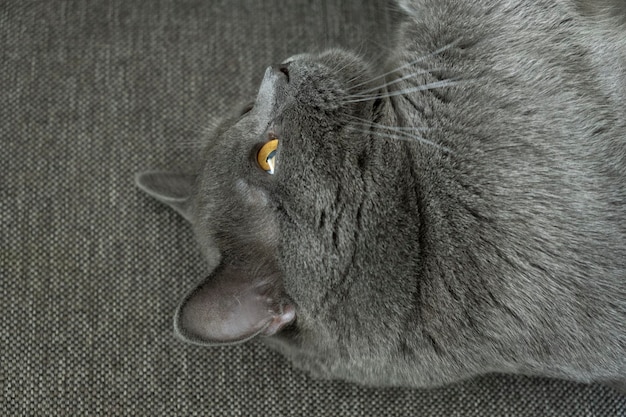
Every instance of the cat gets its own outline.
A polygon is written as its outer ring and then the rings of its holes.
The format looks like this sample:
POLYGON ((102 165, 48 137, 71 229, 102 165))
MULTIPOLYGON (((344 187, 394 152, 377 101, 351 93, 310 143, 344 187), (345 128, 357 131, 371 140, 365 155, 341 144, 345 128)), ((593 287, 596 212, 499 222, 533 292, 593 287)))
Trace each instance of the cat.
POLYGON ((376 67, 355 54, 339 49, 295 56, 267 69, 254 103, 231 116, 206 140, 202 168, 194 175, 152 171, 136 175, 137 186, 190 220, 202 252, 213 269, 207 278, 185 297, 175 315, 175 332, 185 341, 207 345, 234 344, 258 337, 315 376, 379 386, 436 386, 492 372, 547 376, 585 382, 623 382, 626 378, 626 37, 623 26, 626 10, 620 1, 530 0, 413 0, 397 2, 405 16, 385 65, 376 67))

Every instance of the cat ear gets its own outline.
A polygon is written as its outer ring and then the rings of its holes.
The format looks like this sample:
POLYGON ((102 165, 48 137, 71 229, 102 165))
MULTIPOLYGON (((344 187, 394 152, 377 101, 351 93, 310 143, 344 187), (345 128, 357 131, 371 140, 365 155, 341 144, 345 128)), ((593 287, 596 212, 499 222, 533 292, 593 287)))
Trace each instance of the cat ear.
POLYGON ((295 308, 282 294, 275 279, 268 277, 251 277, 242 269, 229 265, 220 265, 212 275, 186 297, 177 309, 174 326, 176 335, 185 341, 206 345, 234 344, 244 342, 259 335, 270 336, 276 333, 295 319, 295 308))
POLYGON ((187 220, 191 222, 191 217, 189 207, 189 200, 195 180, 195 176, 190 175, 156 171, 140 173, 135 176, 135 182, 138 187, 149 195, 173 208, 187 220))

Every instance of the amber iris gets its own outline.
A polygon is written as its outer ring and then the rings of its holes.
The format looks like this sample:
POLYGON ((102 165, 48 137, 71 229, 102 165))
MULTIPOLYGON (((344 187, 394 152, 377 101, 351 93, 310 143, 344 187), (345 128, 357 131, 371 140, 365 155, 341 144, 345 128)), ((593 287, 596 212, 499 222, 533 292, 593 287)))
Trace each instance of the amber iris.
POLYGON ((257 157, 257 161, 260 167, 264 170, 270 174, 274 174, 275 160, 276 153, 279 142, 277 138, 269 141, 262 146, 258 152, 257 157))

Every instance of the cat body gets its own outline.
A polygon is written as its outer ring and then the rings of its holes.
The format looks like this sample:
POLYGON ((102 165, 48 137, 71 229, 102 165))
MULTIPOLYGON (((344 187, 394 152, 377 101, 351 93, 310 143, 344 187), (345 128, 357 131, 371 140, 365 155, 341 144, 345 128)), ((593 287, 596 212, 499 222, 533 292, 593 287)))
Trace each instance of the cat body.
POLYGON ((399 3, 406 14, 385 68, 375 68, 353 54, 338 50, 299 55, 267 71, 252 109, 225 122, 207 143, 204 168, 195 176, 152 172, 137 176, 139 187, 172 206, 192 222, 199 244, 214 271, 182 301, 174 323, 181 338, 203 344, 237 343, 259 336, 298 366, 318 376, 375 385, 434 386, 490 372, 542 375, 587 382, 626 380, 626 37, 621 27, 621 8, 606 0, 604 9, 583 1, 473 1, 412 0, 399 3), (259 168, 256 158, 260 147, 273 138, 279 141, 273 175, 259 168))

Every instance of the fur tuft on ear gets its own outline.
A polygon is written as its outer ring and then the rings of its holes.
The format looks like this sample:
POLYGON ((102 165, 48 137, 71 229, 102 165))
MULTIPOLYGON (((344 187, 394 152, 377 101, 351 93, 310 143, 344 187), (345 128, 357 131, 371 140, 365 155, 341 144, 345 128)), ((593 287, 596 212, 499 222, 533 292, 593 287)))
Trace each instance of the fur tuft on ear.
POLYGON ((270 277, 250 276, 245 270, 229 265, 220 265, 207 279, 187 296, 179 306, 175 315, 174 326, 176 335, 184 341, 205 345, 220 345, 241 343, 260 335, 270 336, 276 333, 295 319, 295 307, 284 298, 277 281, 270 277))
POLYGON ((170 206, 180 214, 187 220, 191 222, 191 216, 189 204, 190 197, 193 187, 195 181, 195 177, 191 175, 174 173, 159 171, 151 171, 136 174, 135 178, 135 182, 138 188, 154 198, 170 206))

